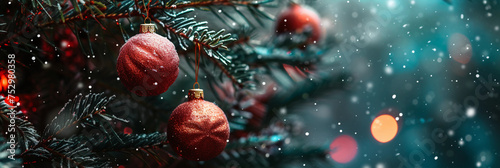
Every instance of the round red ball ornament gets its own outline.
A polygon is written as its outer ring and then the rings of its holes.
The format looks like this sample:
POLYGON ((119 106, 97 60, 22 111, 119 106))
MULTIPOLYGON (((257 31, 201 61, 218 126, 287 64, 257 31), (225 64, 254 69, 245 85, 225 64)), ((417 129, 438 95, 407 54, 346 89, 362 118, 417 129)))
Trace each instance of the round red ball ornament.
POLYGON ((320 18, 316 12, 312 8, 294 3, 291 3, 290 6, 281 13, 278 18, 276 26, 276 34, 291 33, 301 33, 308 27, 312 29, 312 33, 308 40, 309 44, 319 40, 321 35, 320 22, 320 18))
POLYGON ((69 57, 76 55, 76 54, 78 51, 79 47, 78 40, 76 36, 72 31, 70 28, 63 28, 65 29, 61 31, 57 31, 54 36, 54 41, 60 45, 56 46, 62 51, 64 56, 69 57))
POLYGON ((224 149, 229 138, 229 123, 223 111, 213 103, 203 100, 203 89, 190 89, 188 96, 188 101, 178 106, 172 113, 168 122, 167 128, 168 140, 171 147, 175 150, 177 154, 186 159, 197 161, 203 161, 211 159, 220 154, 224 149))
POLYGON ((155 33, 155 24, 141 24, 140 33, 129 39, 121 48, 117 62, 117 69, 120 80, 126 87, 130 91, 140 96, 151 96, 158 95, 166 91, 171 86, 178 76, 179 70, 179 58, 173 43, 166 38, 155 33))

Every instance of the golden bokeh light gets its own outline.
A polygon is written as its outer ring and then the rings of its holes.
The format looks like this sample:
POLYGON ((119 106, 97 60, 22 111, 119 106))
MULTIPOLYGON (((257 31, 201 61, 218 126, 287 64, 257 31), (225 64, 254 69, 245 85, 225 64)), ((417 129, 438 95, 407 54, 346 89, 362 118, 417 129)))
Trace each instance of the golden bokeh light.
POLYGON ((376 117, 373 121, 371 127, 371 132, 374 138, 378 141, 382 143, 385 143, 391 141, 396 135, 398 131, 398 126, 397 121, 391 116, 386 114, 376 117))

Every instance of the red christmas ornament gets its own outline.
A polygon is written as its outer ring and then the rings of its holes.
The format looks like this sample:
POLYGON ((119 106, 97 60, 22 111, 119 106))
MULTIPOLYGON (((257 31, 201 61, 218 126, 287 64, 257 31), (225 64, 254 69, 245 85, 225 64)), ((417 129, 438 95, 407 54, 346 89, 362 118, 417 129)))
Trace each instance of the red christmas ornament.
POLYGON ((54 40, 56 43, 56 47, 58 47, 62 52, 63 50, 63 56, 68 57, 74 56, 78 51, 79 47, 78 40, 76 36, 72 31, 70 28, 63 28, 65 29, 61 31, 57 31, 55 35, 54 36, 54 40))
POLYGON ((53 36, 53 40, 49 40, 49 41, 53 42, 54 46, 51 45, 44 40, 42 40, 42 48, 44 52, 45 58, 46 56, 49 60, 54 59, 57 55, 58 57, 60 56, 68 61, 73 63, 75 61, 73 60, 66 59, 71 57, 80 56, 81 54, 82 53, 78 50, 80 49, 77 37, 69 27, 65 27, 63 28, 55 28, 53 36), (57 48, 57 52, 56 50, 55 48, 57 48))
POLYGON ((300 33, 304 31, 308 27, 312 28, 312 33, 308 40, 309 44, 319 40, 321 35, 320 23, 320 19, 317 13, 312 8, 294 3, 291 3, 290 6, 281 13, 278 18, 276 28, 276 34, 291 33, 300 33))
POLYGON ((74 34, 71 28, 67 27, 62 27, 60 28, 54 28, 53 33, 46 36, 42 36, 41 47, 43 51, 41 56, 43 60, 44 59, 52 61, 61 61, 63 66, 67 69, 73 72, 79 71, 83 68, 89 65, 85 57, 81 51, 80 45, 78 41, 78 34, 74 34))
POLYGON ((190 89, 188 95, 189 99, 188 102, 183 103, 176 108, 171 115, 167 127, 168 139, 169 143, 176 152, 177 154, 186 159, 198 161, 203 161, 211 159, 220 154, 224 149, 229 138, 229 123, 223 111, 213 103, 203 100, 203 89, 190 89))
POLYGON ((117 69, 120 80, 126 87, 130 91, 140 96, 151 96, 158 95, 166 91, 173 83, 177 77, 179 72, 179 58, 173 43, 166 38, 154 33, 155 31, 154 24, 141 24, 141 33, 130 38, 123 46, 120 50, 119 56, 117 62, 117 69))
POLYGON ((123 133, 128 135, 132 134, 133 130, 129 127, 125 127, 123 131, 123 133))

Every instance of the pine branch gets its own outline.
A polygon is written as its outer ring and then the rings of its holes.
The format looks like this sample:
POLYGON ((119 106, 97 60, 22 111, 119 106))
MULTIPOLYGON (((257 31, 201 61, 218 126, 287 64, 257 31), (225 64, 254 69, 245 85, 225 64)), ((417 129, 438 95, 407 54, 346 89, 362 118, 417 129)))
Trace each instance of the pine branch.
MULTIPOLYGON (((253 84, 248 82, 253 80, 253 75, 255 74, 254 72, 250 70, 249 66, 241 62, 232 62, 228 65, 222 64, 213 57, 209 57, 210 60, 228 77, 229 77, 232 82, 241 88, 245 88, 252 89, 256 86, 253 84)), ((227 56, 228 57, 232 58, 233 57, 227 56)), ((205 50, 206 54, 207 50, 205 50)))
POLYGON ((329 151, 328 146, 308 146, 306 145, 308 141, 298 141, 296 139, 294 144, 288 143, 286 139, 290 138, 287 131, 283 129, 283 128, 279 122, 272 125, 261 132, 264 135, 256 136, 251 135, 248 137, 230 141, 221 155, 207 164, 212 164, 217 167, 222 163, 226 164, 233 161, 237 162, 239 166, 244 167, 289 167, 289 164, 298 162, 300 166, 304 163, 308 163, 307 165, 315 167, 333 167, 332 162, 325 157, 329 151))
MULTIPOLYGON (((84 167, 84 166, 99 167, 106 166, 108 162, 94 162, 100 158, 94 155, 88 147, 87 148, 85 142, 65 140, 58 140, 53 137, 55 137, 66 129, 74 126, 78 124, 82 125, 83 127, 88 126, 94 128, 98 128, 107 135, 109 135, 101 121, 99 121, 97 116, 104 120, 118 119, 123 120, 112 115, 104 114, 105 105, 115 96, 107 98, 100 94, 91 94, 84 97, 81 95, 77 95, 73 101, 70 100, 61 110, 58 114, 46 128, 45 128, 42 140, 34 146, 29 148, 20 155, 22 157, 32 156, 44 158, 52 158, 52 160, 60 163, 60 166, 55 167, 71 166, 84 167), (61 160, 53 160, 54 156, 61 160)), ((115 134, 114 131, 111 132, 115 134)))
POLYGON ((276 154, 279 148, 283 147, 284 142, 288 135, 288 134, 281 126, 273 125, 268 128, 261 131, 259 136, 251 135, 246 138, 241 138, 237 140, 233 140, 228 143, 224 151, 222 154, 210 163, 216 166, 221 166, 217 163, 227 163, 233 161, 237 161, 240 166, 247 167, 271 167, 270 165, 272 164, 267 158, 274 154, 276 154))
MULTIPOLYGON (((107 10, 98 12, 100 14, 95 15, 95 14, 91 12, 87 12, 79 13, 81 12, 70 11, 64 14, 60 13, 58 14, 62 15, 62 19, 58 20, 53 20, 37 24, 38 25, 36 26, 41 28, 56 24, 66 23, 78 21, 84 21, 89 19, 87 18, 91 18, 95 20, 100 19, 116 19, 134 17, 142 16, 141 12, 137 10, 128 11, 129 8, 133 8, 134 6, 133 1, 124 1, 118 5, 113 5, 109 4, 110 6, 111 7, 106 7, 107 10)), ((93 5, 94 9, 99 9, 94 7, 97 7, 93 5)))
POLYGON ((235 39, 238 39, 226 45, 230 48, 231 48, 235 46, 247 45, 249 42, 251 38, 250 39, 251 35, 250 34, 254 33, 250 31, 244 31, 246 32, 237 33, 238 37, 235 39))
POLYGON ((272 15, 267 13, 258 7, 265 6, 273 6, 269 4, 275 0, 262 0, 258 1, 254 0, 199 0, 189 1, 178 1, 173 5, 169 5, 167 2, 167 5, 153 5, 150 10, 154 12, 157 10, 179 9, 194 8, 198 8, 202 10, 210 11, 224 23, 229 27, 233 26, 227 23, 222 16, 224 16, 229 19, 235 23, 239 22, 230 14, 223 10, 213 8, 219 6, 225 6, 233 8, 235 12, 249 24, 252 25, 248 18, 244 14, 240 12, 239 8, 236 8, 236 6, 245 6, 251 13, 257 21, 261 21, 259 17, 263 17, 267 19, 273 20, 274 18, 272 15))
POLYGON ((254 47, 252 51, 253 53, 249 54, 249 56, 254 58, 249 59, 249 64, 259 66, 271 64, 276 63, 283 64, 283 63, 294 66, 305 66, 315 64, 320 62, 322 57, 323 57, 326 50, 320 49, 299 50, 299 49, 292 50, 277 48, 254 47))
MULTIPOLYGON (((11 155, 10 151, 7 149, 10 149, 10 144, 2 137, 0 137, 0 167, 21 167, 21 163, 22 163, 20 159, 14 159, 9 158, 9 155, 11 155)), ((15 153, 19 153, 19 150, 16 150, 15 153)))
POLYGON ((92 151, 97 152, 101 152, 118 151, 127 149, 148 148, 156 148, 166 144, 167 138, 166 133, 155 132, 150 134, 135 134, 131 135, 123 134, 118 134, 118 136, 122 142, 119 141, 116 137, 112 136, 103 136, 95 135, 91 137, 83 136, 71 138, 75 141, 87 141, 92 142, 92 151))
MULTIPOLYGON (((160 133, 156 132, 149 134, 139 134, 133 135, 121 134, 117 134, 118 136, 101 135, 97 134, 77 136, 68 139, 68 141, 86 143, 90 151, 91 152, 99 156, 103 156, 100 158, 113 157, 116 152, 131 154, 139 154, 143 152, 149 157, 153 157, 157 161, 159 165, 166 163, 166 159, 159 159, 165 157, 159 155, 161 154, 152 150, 162 149, 167 143, 167 138, 166 133, 160 133)), ((171 159, 173 155, 165 151, 171 159)))
MULTIPOLYGON (((24 151, 37 144, 38 144, 38 140, 40 136, 34 127, 32 123, 26 120, 22 119, 21 118, 22 112, 18 112, 14 114, 15 119, 14 117, 15 124, 12 125, 15 129, 15 133, 16 141, 19 145, 21 151, 24 151)), ((5 98, 2 96, 0 96, 0 107, 1 111, 0 116, 0 125, 7 125, 9 124, 11 119, 8 113, 12 107, 8 105, 4 102, 5 98)), ((8 131, 3 129, 5 128, 0 129, 5 132, 7 132, 8 131)))
MULTIPOLYGON (((168 33, 172 32, 176 35, 180 45, 186 51, 188 46, 185 42, 185 40, 189 40, 192 44, 200 44, 203 48, 204 55, 208 57, 224 74, 230 78, 232 82, 236 84, 241 88, 247 87, 248 88, 253 88, 251 84, 246 85, 247 82, 253 80, 253 74, 247 65, 241 62, 231 62, 232 57, 226 55, 222 52, 218 51, 218 48, 227 49, 226 43, 234 40, 230 34, 222 34, 225 30, 223 29, 217 32, 208 30, 205 22, 197 22, 190 18, 181 17, 181 15, 194 11, 191 8, 178 13, 172 12, 173 13, 164 12, 163 15, 158 18, 151 16, 152 20, 161 25, 164 30, 168 33)), ((168 34, 169 38, 170 34, 168 34)))
MULTIPOLYGON (((49 1, 45 2, 45 1, 34 0, 32 9, 22 7, 22 10, 28 10, 27 15, 20 18, 14 19, 14 22, 19 19, 26 18, 38 18, 32 21, 36 29, 41 29, 54 24, 61 24, 78 21, 85 21, 91 19, 98 21, 98 19, 115 19, 135 17, 140 16, 145 17, 146 11, 146 4, 139 4, 138 0, 132 1, 123 1, 118 3, 114 3, 106 0, 86 0, 82 1, 70 0, 71 6, 65 4, 61 4, 58 0, 53 4, 49 1), (40 10, 44 11, 46 17, 39 14, 40 10)), ((153 15, 156 13, 169 12, 175 9, 196 8, 200 8, 208 6, 237 6, 235 5, 245 6, 254 11, 259 11, 255 17, 262 17, 271 18, 263 11, 258 9, 259 6, 267 4, 274 1, 270 0, 257 1, 251 0, 202 0, 198 1, 178 0, 168 0, 164 1, 160 0, 154 0, 149 4, 149 12, 153 15)), ((18 31, 11 36, 4 39, 0 44, 4 44, 8 41, 17 37, 22 32, 26 31, 26 27, 19 31, 18 31)), ((20 2, 23 7, 29 1, 20 1, 20 2)))
MULTIPOLYGON (((58 1, 55 4, 43 3, 48 5, 34 5, 33 8, 36 9, 40 6, 43 11, 47 11, 46 7, 50 12, 45 12, 49 19, 44 22, 35 25, 40 28, 55 24, 72 22, 80 20, 82 21, 90 19, 96 20, 101 18, 108 19, 115 19, 133 17, 144 16, 146 9, 144 4, 140 4, 136 1, 123 1, 117 4, 106 1, 90 0, 85 0, 83 4, 75 0, 70 0, 71 3, 74 8, 73 9, 69 8, 61 9, 61 5, 58 1), (69 10, 68 12, 64 12, 64 10, 69 10), (135 9, 130 11, 129 9, 135 9)), ((251 0, 202 0, 198 1, 178 0, 169 0, 165 1, 159 0, 153 0, 149 8, 149 12, 153 14, 162 11, 169 11, 175 9, 198 8, 217 5, 224 6, 233 6, 237 5, 242 6, 252 6, 254 10, 261 5, 262 5, 272 2, 272 0, 257 1, 251 0)), ((268 16, 262 10, 262 16, 268 16)), ((42 4, 37 0, 37 4, 42 4)))
POLYGON ((56 167, 77 167, 81 168, 86 167, 107 167, 108 163, 106 160, 101 158, 92 152, 87 146, 87 142, 82 142, 67 140, 58 140, 54 141, 51 141, 48 145, 44 145, 43 148, 52 154, 52 158, 59 158, 59 160, 53 159, 53 161, 58 162, 60 166, 56 167))
POLYGON ((42 160, 49 161, 52 163, 52 167, 107 167, 108 163, 107 159, 104 159, 92 152, 89 146, 88 142, 83 141, 61 140, 53 140, 45 144, 44 144, 37 148, 28 150, 22 154, 22 158, 27 158, 34 159, 34 163, 43 165, 42 160))
POLYGON ((277 63, 281 65, 282 63, 294 66, 306 66, 321 63, 321 59, 326 56, 326 53, 334 47, 331 46, 336 44, 336 41, 332 40, 328 41, 328 45, 323 45, 307 44, 306 41, 312 31, 306 29, 304 32, 292 34, 286 34, 278 35, 268 42, 258 45, 253 45, 247 41, 252 38, 254 32, 258 29, 247 27, 243 27, 236 30, 233 34, 234 35, 238 36, 238 40, 227 44, 231 47, 230 54, 234 55, 240 56, 232 59, 235 60, 243 61, 249 65, 256 67, 261 67, 277 63), (305 44, 307 47, 303 48, 305 44))
POLYGON ((268 108, 272 110, 269 110, 266 114, 263 120, 263 125, 269 124, 273 118, 277 115, 277 108, 282 107, 303 99, 302 95, 306 94, 310 97, 319 94, 323 94, 327 90, 332 90, 341 88, 349 82, 349 81, 344 73, 333 73, 328 70, 321 72, 316 72, 316 76, 310 77, 315 79, 311 80, 304 80, 300 82, 295 82, 290 79, 283 78, 283 76, 289 77, 288 75, 284 75, 272 74, 276 81, 281 81, 282 83, 281 88, 269 101, 268 108))
MULTIPOLYGON (((35 129, 32 123, 26 120, 20 119, 17 115, 15 119, 14 117, 15 122, 14 127, 15 128, 16 140, 17 143, 21 145, 18 146, 21 147, 21 150, 24 151, 37 144, 38 144, 40 136, 35 129)), ((9 119, 7 115, 3 112, 0 116, 1 116, 1 120, 0 124, 7 123, 9 123, 9 119)))
MULTIPOLYGON (((220 48, 227 50, 228 49, 225 43, 236 40, 231 38, 231 34, 222 34, 226 31, 223 29, 219 30, 218 32, 207 29, 209 28, 205 25, 209 22, 198 22, 193 19, 195 18, 185 17, 183 16, 186 14, 194 11, 194 9, 187 9, 179 12, 172 11, 170 12, 164 11, 156 15, 158 16, 150 16, 152 20, 161 25, 162 28, 166 31, 169 38, 171 38, 170 33, 171 32, 178 36, 178 40, 182 49, 187 50, 187 45, 181 38, 188 40, 194 44, 198 44, 202 45, 206 49, 217 50, 220 48)), ((213 52, 213 57, 221 56, 221 54, 217 52, 213 52)), ((225 65, 229 61, 224 58, 221 58, 221 60, 225 65)), ((210 53, 209 57, 212 57, 212 53, 210 53)))
POLYGON ((175 5, 168 5, 168 3, 164 6, 157 6, 151 7, 151 10, 172 9, 181 9, 197 7, 216 6, 214 5, 231 6, 239 5, 241 6, 256 5, 260 5, 268 3, 273 1, 268 0, 262 1, 241 0, 201 0, 195 1, 197 0, 191 1, 181 1, 171 0, 176 2, 175 5))
MULTIPOLYGON (((148 4, 142 4, 139 0, 131 1, 124 1, 116 4, 105 1, 99 1, 87 0, 82 3, 71 1, 73 8, 65 6, 61 9, 61 4, 58 2, 54 4, 46 6, 51 14, 50 19, 39 19, 34 22, 36 28, 39 29, 53 24, 74 22, 73 21, 93 19, 97 21, 102 18, 109 19, 115 19, 139 16, 145 17, 146 10, 146 6, 149 6, 150 17, 164 28, 169 35, 172 32, 177 35, 178 45, 186 51, 188 47, 188 41, 194 44, 199 44, 203 46, 203 51, 216 66, 221 69, 224 74, 230 78, 232 82, 236 84, 241 88, 253 88, 254 84, 244 84, 253 80, 253 72, 249 70, 248 65, 239 62, 231 63, 230 57, 220 50, 228 50, 226 44, 234 40, 230 34, 222 34, 225 30, 215 31, 208 30, 205 22, 197 22, 192 18, 181 16, 192 11, 196 8, 215 6, 247 6, 253 16, 270 18, 262 11, 257 7, 272 2, 272 0, 257 1, 249 0, 211 0, 189 1, 178 1, 174 0, 164 1, 154 0, 148 4), (189 8, 180 12, 175 12, 174 9, 182 9, 189 8), (55 19, 60 17, 62 19, 55 19)), ((1 42, 4 43, 17 36, 14 35, 1 42)), ((239 10, 235 8, 239 15, 247 20, 239 10)))
POLYGON ((105 114, 105 106, 115 97, 113 96, 108 98, 104 97, 102 93, 99 94, 91 94, 84 97, 81 94, 76 96, 73 101, 70 100, 61 110, 51 123, 46 126, 43 136, 45 140, 44 141, 56 136, 66 129, 75 125, 80 124, 85 127, 86 125, 91 126, 98 127, 100 123, 95 120, 96 117, 100 117, 106 119, 104 120, 119 119, 111 115, 105 114))
MULTIPOLYGON (((167 139, 166 133, 157 133, 132 135, 128 135, 114 132, 112 128, 107 128, 106 121, 117 120, 125 121, 123 119, 104 113, 105 107, 113 97, 106 97, 102 94, 90 94, 86 96, 79 95, 65 105, 54 119, 46 128, 43 135, 44 139, 35 146, 30 148, 17 157, 25 158, 30 156, 36 160, 44 159, 56 163, 51 166, 56 167, 107 167, 111 162, 105 157, 117 152, 121 152, 133 154, 134 153, 129 151, 137 151, 146 152, 149 157, 154 157, 160 165, 166 161, 160 157, 160 153, 152 151, 165 146, 167 139), (88 135, 74 135, 69 138, 63 139, 56 139, 55 137, 66 129, 74 126, 79 125, 90 128, 97 129, 99 133, 92 133, 88 135)), ((166 153, 170 156, 173 155, 166 153)))
POLYGON ((125 153, 139 157, 143 154, 147 156, 148 158, 152 158, 156 161, 158 165, 162 165, 167 162, 168 159, 174 159, 173 155, 164 149, 167 143, 167 138, 166 133, 155 132, 150 134, 138 134, 134 135, 118 134, 119 139, 123 142, 120 142, 116 137, 112 136, 102 137, 104 136, 95 136, 90 138, 84 137, 76 138, 76 141, 84 140, 89 141, 92 145, 92 151, 97 153, 102 154, 108 157, 114 157, 115 153, 125 153), (162 154, 166 153, 167 158, 162 154))
POLYGON ((226 151, 230 150, 234 150, 248 148, 254 148, 257 146, 264 146, 262 145, 269 146, 274 145, 276 144, 284 141, 286 137, 286 135, 277 134, 273 134, 271 135, 251 136, 250 136, 246 138, 242 138, 234 141, 229 141, 231 142, 227 144, 225 149, 226 151))
MULTIPOLYGON (((0 23, 0 33, 6 33, 7 31, 2 29, 3 26, 7 25, 7 23, 1 22, 0 23)), ((0 15, 0 17, 4 17, 4 15, 0 15)))
POLYGON ((6 43, 16 38, 28 29, 38 29, 40 30, 49 26, 57 24, 65 24, 78 21, 87 21, 88 19, 92 19, 98 21, 98 19, 116 19, 142 16, 141 12, 137 10, 128 11, 130 9, 134 9, 134 5, 133 1, 125 1, 115 4, 106 0, 102 0, 102 2, 95 0, 88 0, 82 1, 86 4, 81 4, 80 1, 72 0, 69 2, 73 5, 61 4, 58 0, 54 4, 43 2, 39 7, 39 0, 34 0, 30 2, 36 2, 33 6, 32 9, 24 7, 24 4, 29 2, 24 0, 19 2, 23 6, 21 10, 27 10, 26 14, 18 17, 14 17, 13 23, 20 21, 23 22, 30 20, 30 24, 25 25, 24 22, 22 28, 19 32, 17 28, 13 28, 12 35, 4 39, 0 44, 4 45, 6 43), (41 8, 48 11, 47 16, 45 17, 39 13, 41 8), (86 10, 81 11, 81 8, 86 10))
POLYGON ((231 109, 231 117, 228 117, 229 123, 229 124, 231 131, 241 130, 245 130, 246 129, 250 119, 251 119, 252 115, 250 112, 245 111, 241 111, 233 109, 231 109))

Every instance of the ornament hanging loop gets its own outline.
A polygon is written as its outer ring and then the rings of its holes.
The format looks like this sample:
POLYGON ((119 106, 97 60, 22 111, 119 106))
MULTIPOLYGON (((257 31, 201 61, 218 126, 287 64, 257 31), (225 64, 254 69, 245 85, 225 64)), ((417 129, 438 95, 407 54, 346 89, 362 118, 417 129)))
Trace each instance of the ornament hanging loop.
POLYGON ((154 33, 156 32, 156 28, 154 23, 153 25, 151 18, 149 16, 149 8, 151 1, 151 0, 148 1, 148 5, 146 7, 146 3, 142 0, 144 7, 144 8, 146 11, 146 17, 144 19, 144 23, 140 25, 140 33, 154 33), (146 22, 149 20, 149 21, 147 24, 146 22))
POLYGON ((195 82, 193 85, 193 89, 199 89, 200 87, 198 86, 200 86, 198 82, 195 82), (199 87, 196 87, 197 86, 199 87))
POLYGON ((147 7, 144 1, 145 0, 142 0, 144 7, 144 8, 146 11, 146 17, 144 19, 144 24, 149 24, 153 23, 152 22, 149 16, 149 12, 151 0, 148 1, 148 3, 147 7), (146 22, 148 20, 150 21, 147 23, 146 22))
POLYGON ((144 24, 150 24, 152 23, 152 21, 150 17, 148 16, 146 16, 144 20, 144 24), (150 21, 147 23, 146 22, 148 20, 150 21))
POLYGON ((195 83, 193 85, 193 89, 199 89, 198 76, 200 59, 201 55, 201 47, 199 43, 195 43, 195 65, 196 63, 195 72, 195 83), (194 87, 197 85, 198 85, 198 88, 194 87))

